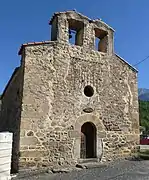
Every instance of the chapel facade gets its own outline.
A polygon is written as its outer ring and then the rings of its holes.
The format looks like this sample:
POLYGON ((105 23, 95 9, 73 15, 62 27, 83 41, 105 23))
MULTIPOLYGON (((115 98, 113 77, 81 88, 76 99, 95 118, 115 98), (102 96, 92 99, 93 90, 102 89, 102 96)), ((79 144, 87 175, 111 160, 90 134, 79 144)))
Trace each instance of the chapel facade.
POLYGON ((85 16, 75 11, 68 11, 64 12, 59 12, 54 14, 50 22, 51 28, 51 40, 47 41, 23 44, 20 49, 19 54, 21 57, 21 66, 16 68, 1 97, 2 104, 0 118, 0 130, 13 132, 13 137, 12 168, 17 171, 18 167, 37 167, 70 166, 86 160, 91 160, 99 162, 109 161, 128 156, 135 150, 139 140, 138 92, 137 83, 137 70, 114 52, 114 30, 100 19, 92 20, 85 16))

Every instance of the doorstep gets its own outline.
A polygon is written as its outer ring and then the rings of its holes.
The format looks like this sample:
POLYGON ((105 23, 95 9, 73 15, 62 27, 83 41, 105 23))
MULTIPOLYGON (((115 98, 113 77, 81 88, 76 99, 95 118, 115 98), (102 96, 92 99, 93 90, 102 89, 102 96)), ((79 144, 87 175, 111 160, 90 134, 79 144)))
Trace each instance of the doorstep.
POLYGON ((84 169, 100 168, 108 167, 107 166, 107 164, 100 162, 99 161, 97 158, 89 158, 87 159, 81 159, 79 160, 77 165, 76 166, 76 167, 84 169))

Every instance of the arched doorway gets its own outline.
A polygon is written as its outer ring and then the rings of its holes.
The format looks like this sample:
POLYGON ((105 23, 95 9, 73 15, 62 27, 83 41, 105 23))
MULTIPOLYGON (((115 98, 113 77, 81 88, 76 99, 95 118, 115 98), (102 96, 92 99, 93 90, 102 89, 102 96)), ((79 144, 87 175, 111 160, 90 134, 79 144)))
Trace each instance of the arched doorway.
POLYGON ((96 128, 94 124, 90 122, 87 122, 83 124, 81 128, 81 143, 80 156, 82 159, 91 158, 96 158, 96 128))

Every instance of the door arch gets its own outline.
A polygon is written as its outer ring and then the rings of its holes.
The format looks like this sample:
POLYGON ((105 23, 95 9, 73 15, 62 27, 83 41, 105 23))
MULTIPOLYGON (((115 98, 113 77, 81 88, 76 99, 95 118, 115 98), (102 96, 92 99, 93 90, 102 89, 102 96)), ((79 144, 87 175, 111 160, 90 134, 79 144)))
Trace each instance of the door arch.
POLYGON ((82 159, 91 158, 95 158, 97 157, 96 152, 96 148, 97 144, 96 135, 97 132, 96 127, 92 122, 88 122, 84 123, 81 127, 81 143, 80 152, 80 156, 82 159))

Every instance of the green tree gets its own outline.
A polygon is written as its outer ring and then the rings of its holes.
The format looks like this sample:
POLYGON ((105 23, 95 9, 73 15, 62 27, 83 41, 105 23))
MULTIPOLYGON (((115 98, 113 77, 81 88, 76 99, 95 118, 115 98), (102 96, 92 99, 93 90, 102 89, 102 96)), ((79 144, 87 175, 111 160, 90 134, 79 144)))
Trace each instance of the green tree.
POLYGON ((145 127, 145 134, 149 134, 149 101, 139 101, 139 113, 140 125, 144 127, 145 127))

